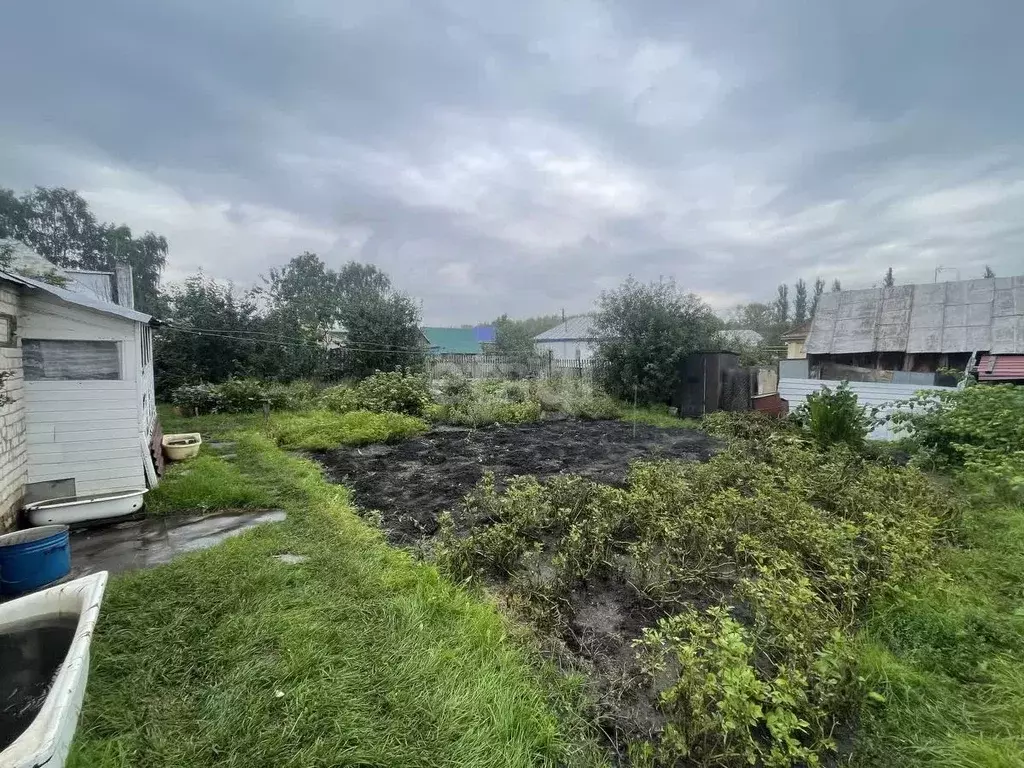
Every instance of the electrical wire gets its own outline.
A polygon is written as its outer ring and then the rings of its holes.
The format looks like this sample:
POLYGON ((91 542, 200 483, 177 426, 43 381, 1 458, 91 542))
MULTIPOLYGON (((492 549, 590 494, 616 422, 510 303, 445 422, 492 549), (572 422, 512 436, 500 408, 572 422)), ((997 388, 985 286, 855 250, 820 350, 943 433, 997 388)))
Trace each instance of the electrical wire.
MULTIPOLYGON (((251 338, 216 332, 178 327, 164 326, 179 332, 200 336, 225 339, 240 342, 247 342, 269 344, 283 347, 304 348, 314 347, 328 351, 313 340, 294 342, 269 339, 251 338)), ((392 347, 385 345, 376 346, 366 343, 358 344, 340 344, 335 349, 363 352, 371 352, 423 356, 427 354, 427 350, 410 348, 392 347)))
MULTIPOLYGON (((218 334, 229 334, 233 337, 246 341, 261 340, 244 338, 243 334, 250 334, 254 336, 265 336, 277 341, 294 340, 304 344, 316 343, 304 337, 269 332, 227 329, 210 329, 180 326, 165 322, 163 328, 184 332, 218 334)), ((382 344, 371 342, 359 342, 355 345, 348 345, 342 344, 342 346, 358 346, 385 350, 404 351, 415 353, 423 353, 423 347, 418 347, 390 344, 382 344)))

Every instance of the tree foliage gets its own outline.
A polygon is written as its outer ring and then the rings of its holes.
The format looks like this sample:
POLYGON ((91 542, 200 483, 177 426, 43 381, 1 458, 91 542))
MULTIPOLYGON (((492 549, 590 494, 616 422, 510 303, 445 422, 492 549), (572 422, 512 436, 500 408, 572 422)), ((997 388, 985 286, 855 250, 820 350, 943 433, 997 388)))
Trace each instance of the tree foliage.
POLYGON ((625 399, 632 399, 635 391, 639 401, 646 403, 664 403, 669 400, 678 380, 678 372, 683 358, 710 345, 722 324, 704 302, 694 294, 681 291, 673 281, 660 281, 643 284, 631 277, 618 288, 601 294, 593 326, 600 341, 597 356, 605 389, 612 395, 625 399))
POLYGON ((893 270, 891 266, 887 269, 883 281, 883 287, 888 288, 893 287, 895 283, 894 280, 893 270))
POLYGON ((820 277, 816 277, 814 286, 813 295, 810 308, 810 317, 813 319, 821 297, 824 292, 825 286, 825 280, 820 277))
POLYGON ((167 325, 157 333, 157 374, 161 394, 182 384, 202 382, 220 383, 231 377, 250 376, 275 380, 360 378, 378 371, 422 366, 418 307, 410 298, 392 289, 389 277, 374 266, 352 262, 335 271, 327 266, 317 255, 306 252, 268 273, 263 285, 239 296, 233 289, 197 274, 168 292, 163 303, 167 325))
POLYGON ((789 319, 790 306, 788 286, 785 284, 780 284, 777 289, 777 296, 774 305, 776 317, 776 321, 781 325, 785 325, 789 319))
POLYGON ((112 271, 116 264, 129 264, 133 269, 135 307, 141 311, 153 314, 159 310, 159 280, 166 263, 168 245, 165 238, 149 231, 136 238, 128 226, 98 222, 86 200, 76 191, 60 187, 37 187, 32 191, 18 196, 12 190, 0 188, 0 238, 12 238, 25 243, 60 268, 112 271))
POLYGON ((794 319, 796 323, 801 324, 806 321, 808 314, 808 291, 806 282, 802 278, 797 281, 795 286, 794 319))
POLYGON ((497 354, 516 357, 525 357, 533 354, 535 347, 534 336, 557 326, 562 320, 559 315, 548 315, 518 319, 510 318, 506 313, 491 322, 495 329, 495 347, 497 354))
POLYGON ((834 279, 832 283, 831 290, 833 293, 842 291, 840 279, 834 279))
POLYGON ((275 353, 281 347, 271 338, 258 335, 264 328, 255 303, 250 296, 237 296, 232 286, 219 283, 199 273, 187 279, 183 285, 172 287, 164 296, 166 326, 159 327, 154 337, 154 361, 157 392, 164 395, 182 385, 203 382, 221 382, 232 376, 256 374, 256 361, 268 346, 275 353))
POLYGON ((984 279, 992 279, 996 277, 994 272, 989 265, 985 265, 983 276, 984 279))

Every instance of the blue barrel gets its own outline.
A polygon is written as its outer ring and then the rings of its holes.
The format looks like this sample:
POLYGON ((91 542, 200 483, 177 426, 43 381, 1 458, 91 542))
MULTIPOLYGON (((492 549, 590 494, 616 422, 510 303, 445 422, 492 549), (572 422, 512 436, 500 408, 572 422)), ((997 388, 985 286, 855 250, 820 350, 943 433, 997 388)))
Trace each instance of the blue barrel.
POLYGON ((0 595, 9 596, 24 594, 62 578, 70 572, 70 555, 69 530, 66 525, 46 525, 0 536, 0 595))

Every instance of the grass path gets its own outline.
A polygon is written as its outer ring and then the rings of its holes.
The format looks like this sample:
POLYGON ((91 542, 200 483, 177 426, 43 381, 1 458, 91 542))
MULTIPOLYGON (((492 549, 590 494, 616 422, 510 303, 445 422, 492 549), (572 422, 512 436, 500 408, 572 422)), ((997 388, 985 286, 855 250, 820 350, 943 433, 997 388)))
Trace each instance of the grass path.
MULTIPOLYGON (((353 513, 343 488, 325 483, 315 465, 282 452, 255 430, 234 433, 236 460, 218 469, 220 485, 206 488, 212 507, 234 505, 239 499, 282 506, 290 515, 285 523, 265 527, 160 568, 112 578, 108 588, 96 637, 88 693, 70 763, 71 767, 158 766, 535 766, 569 760, 552 707, 553 682, 508 636, 508 626, 493 609, 442 580, 434 570, 389 547, 353 513), (307 562, 289 566, 271 557, 284 552, 307 556, 307 562)), ((161 514, 205 496, 198 463, 191 472, 176 471, 158 497, 161 514)), ((168 423, 170 430, 211 432, 228 426, 223 416, 168 423)), ((216 466, 224 460, 207 456, 202 462, 216 466)))
POLYGON ((942 553, 937 571, 915 583, 900 596, 876 607, 864 633, 863 672, 886 700, 868 708, 862 717, 855 763, 862 766, 898 765, 910 768, 1024 768, 1024 510, 1020 506, 978 503, 966 511, 961 546, 948 548, 942 553))

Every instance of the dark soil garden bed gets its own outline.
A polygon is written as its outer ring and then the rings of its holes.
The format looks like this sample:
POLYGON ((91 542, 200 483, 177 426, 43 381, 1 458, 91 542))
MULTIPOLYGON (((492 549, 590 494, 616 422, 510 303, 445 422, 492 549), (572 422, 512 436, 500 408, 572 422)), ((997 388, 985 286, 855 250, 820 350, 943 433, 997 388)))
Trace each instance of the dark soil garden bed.
POLYGON ((602 483, 623 484, 630 461, 640 457, 705 460, 713 453, 714 439, 695 430, 661 428, 618 421, 590 421, 562 420, 476 429, 444 426, 415 439, 395 444, 338 449, 312 454, 325 468, 329 479, 353 489, 355 505, 364 510, 376 510, 392 544, 410 545, 437 532, 439 514, 449 509, 457 518, 459 504, 489 470, 498 481, 517 475, 531 475, 544 479, 561 473, 580 475, 602 483))
MULTIPOLYGON (((381 524, 392 543, 409 546, 436 535, 440 513, 450 511, 457 531, 463 534, 494 522, 474 514, 462 502, 488 471, 493 473, 498 487, 515 475, 532 475, 543 481, 561 474, 579 475, 600 483, 623 486, 631 460, 661 458, 689 461, 706 460, 714 452, 715 440, 698 431, 612 421, 563 420, 479 429, 441 427, 421 437, 396 444, 346 448, 314 454, 332 480, 353 490, 355 504, 381 524)), ((546 628, 550 650, 564 667, 583 672, 589 678, 595 708, 592 714, 612 753, 625 764, 625 744, 654 736, 664 722, 657 708, 657 695, 644 679, 631 644, 665 612, 619 577, 591 579, 561 599, 556 624, 546 628)))

